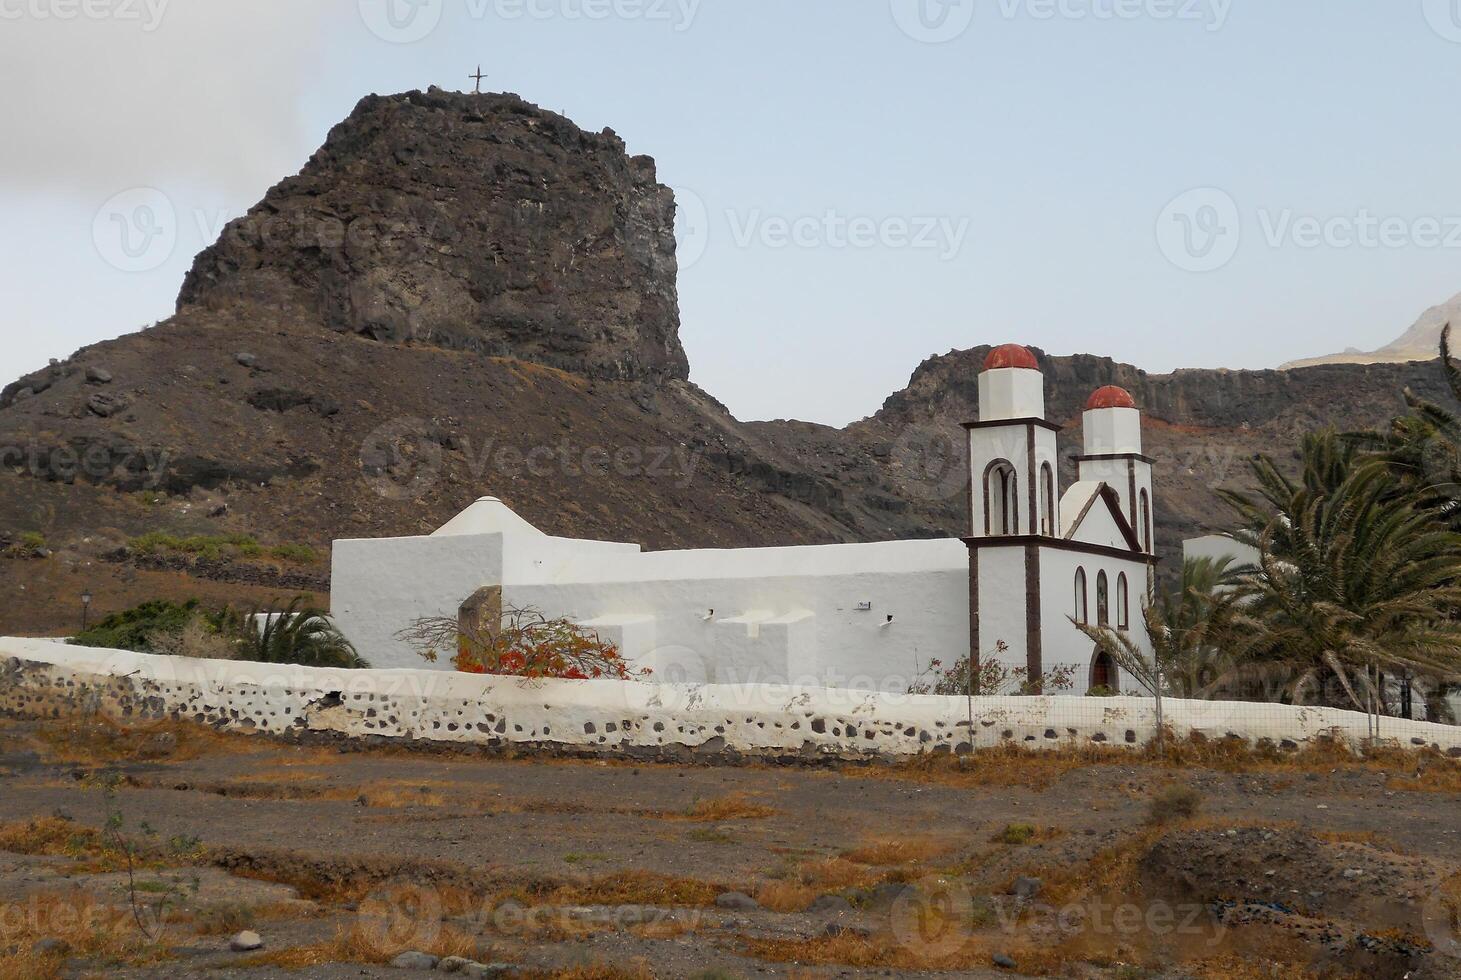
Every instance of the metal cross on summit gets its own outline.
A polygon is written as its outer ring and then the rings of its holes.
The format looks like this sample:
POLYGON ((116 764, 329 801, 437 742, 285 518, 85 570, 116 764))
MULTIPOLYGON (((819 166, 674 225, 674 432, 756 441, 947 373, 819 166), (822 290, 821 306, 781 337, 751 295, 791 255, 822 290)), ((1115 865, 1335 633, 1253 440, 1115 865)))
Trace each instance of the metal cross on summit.
POLYGON ((474 79, 476 84, 475 91, 476 95, 481 93, 481 81, 488 76, 481 72, 481 66, 479 65, 475 74, 467 76, 470 79, 474 79))

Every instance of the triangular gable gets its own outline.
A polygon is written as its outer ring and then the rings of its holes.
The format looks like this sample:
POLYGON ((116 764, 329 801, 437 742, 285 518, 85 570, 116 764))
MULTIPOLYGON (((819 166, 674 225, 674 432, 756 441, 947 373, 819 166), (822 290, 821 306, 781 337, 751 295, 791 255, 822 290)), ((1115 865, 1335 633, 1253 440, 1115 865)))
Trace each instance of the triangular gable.
POLYGON ((1074 485, 1062 499, 1061 510, 1066 540, 1136 552, 1141 552, 1139 540, 1122 512, 1119 495, 1106 483, 1087 482, 1074 485))

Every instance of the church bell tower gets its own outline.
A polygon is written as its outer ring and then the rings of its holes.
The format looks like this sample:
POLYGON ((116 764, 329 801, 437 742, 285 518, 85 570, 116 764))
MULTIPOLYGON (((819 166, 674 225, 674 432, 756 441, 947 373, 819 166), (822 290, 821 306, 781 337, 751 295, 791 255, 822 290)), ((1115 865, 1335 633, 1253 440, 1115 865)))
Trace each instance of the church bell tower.
POLYGON ((971 467, 971 537, 1059 537, 1057 437, 1060 427, 1045 420, 1044 379, 1035 356, 1025 347, 1011 344, 996 348, 987 357, 979 381, 979 420, 967 424, 971 467))

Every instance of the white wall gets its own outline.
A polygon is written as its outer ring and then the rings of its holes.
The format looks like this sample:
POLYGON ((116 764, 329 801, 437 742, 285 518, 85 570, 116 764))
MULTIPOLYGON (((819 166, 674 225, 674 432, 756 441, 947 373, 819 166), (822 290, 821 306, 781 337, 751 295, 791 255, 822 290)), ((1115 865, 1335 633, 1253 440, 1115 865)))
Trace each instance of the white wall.
MULTIPOLYGON (((539 745, 637 755, 769 755, 777 757, 905 756, 928 752, 962 752, 1009 743, 1040 750, 1093 744, 1135 749, 1155 734, 1154 704, 1148 699, 918 697, 779 686, 691 686, 598 681, 534 681, 410 670, 347 671, 163 657, 72 647, 46 641, 0 638, 0 712, 28 718, 72 711, 95 711, 129 719, 182 718, 239 732, 283 735, 313 733, 486 745, 539 745)), ((1166 700, 1165 720, 1180 739, 1194 732, 1209 738, 1265 739, 1290 748, 1328 736, 1359 745, 1368 735, 1366 715, 1332 709, 1166 700)), ((1383 718, 1381 737, 1403 748, 1431 747, 1461 758, 1461 728, 1383 718)))
POLYGON ((959 540, 915 541, 811 547, 641 553, 637 547, 508 533, 336 542, 332 599, 335 622, 375 667, 422 667, 419 657, 394 636, 410 622, 425 615, 455 616, 459 604, 483 586, 503 585, 503 603, 590 625, 632 660, 667 678, 687 682, 805 683, 902 692, 933 658, 953 662, 968 652, 968 557, 959 540))
MULTIPOLYGON (((395 637, 397 633, 419 618, 434 616, 456 617, 461 604, 481 587, 502 582, 505 544, 501 533, 471 536, 429 537, 335 541, 332 554, 331 618, 373 668, 404 668, 425 666, 418 655, 395 637)), ((437 665, 438 669, 449 669, 450 663, 437 665)))

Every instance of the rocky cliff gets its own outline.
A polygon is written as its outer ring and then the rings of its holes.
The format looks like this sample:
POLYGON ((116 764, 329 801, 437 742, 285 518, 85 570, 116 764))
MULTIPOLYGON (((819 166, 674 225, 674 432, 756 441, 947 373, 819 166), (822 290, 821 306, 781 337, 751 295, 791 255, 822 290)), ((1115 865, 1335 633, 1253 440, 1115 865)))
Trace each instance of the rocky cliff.
POLYGON ((218 312, 273 306, 283 318, 394 342, 409 341, 482 354, 517 357, 596 377, 627 379, 688 378, 688 361, 679 340, 673 193, 657 182, 652 158, 626 155, 624 142, 610 130, 594 134, 511 95, 468 95, 433 91, 364 99, 296 176, 279 183, 249 214, 226 227, 219 242, 198 255, 179 296, 179 313, 195 306, 218 312))

